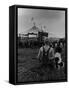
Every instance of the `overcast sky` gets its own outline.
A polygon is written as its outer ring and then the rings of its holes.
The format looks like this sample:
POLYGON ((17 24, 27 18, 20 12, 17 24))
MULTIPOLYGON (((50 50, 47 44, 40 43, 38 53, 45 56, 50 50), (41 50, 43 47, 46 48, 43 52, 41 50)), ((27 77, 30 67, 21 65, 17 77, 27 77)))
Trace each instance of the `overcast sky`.
POLYGON ((18 8, 18 34, 21 33, 27 33, 29 29, 33 26, 33 22, 35 21, 36 22, 36 26, 40 28, 42 27, 40 26, 45 27, 43 26, 47 27, 44 29, 50 33, 52 33, 52 35, 50 36, 54 37, 52 36, 61 37, 65 37, 65 11, 51 10, 36 9, 18 8))

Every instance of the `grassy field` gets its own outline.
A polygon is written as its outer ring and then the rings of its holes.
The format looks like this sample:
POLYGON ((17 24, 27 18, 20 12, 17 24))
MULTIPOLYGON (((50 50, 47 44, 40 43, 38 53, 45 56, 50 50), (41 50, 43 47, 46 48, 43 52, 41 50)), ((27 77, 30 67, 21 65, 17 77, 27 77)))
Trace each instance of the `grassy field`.
MULTIPOLYGON (((64 73, 65 68, 61 68, 60 70, 55 69, 53 70, 49 70, 51 69, 47 68, 45 70, 41 68, 42 69, 38 69, 40 65, 39 61, 36 59, 34 58, 37 56, 38 52, 39 49, 24 48, 23 50, 22 48, 20 49, 19 47, 18 52, 18 82, 22 82, 35 81, 46 81, 51 80, 49 81, 56 80, 64 80, 65 78, 65 71, 64 73)), ((63 54, 63 60, 64 58, 64 52, 63 54)))

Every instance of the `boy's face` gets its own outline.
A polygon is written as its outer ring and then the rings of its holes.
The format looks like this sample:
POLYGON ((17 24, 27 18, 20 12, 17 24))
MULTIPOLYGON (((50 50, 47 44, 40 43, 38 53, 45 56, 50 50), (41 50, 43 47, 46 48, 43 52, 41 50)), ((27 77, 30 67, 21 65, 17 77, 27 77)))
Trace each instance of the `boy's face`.
POLYGON ((43 42, 44 40, 44 44, 49 45, 49 42, 48 37, 44 37, 43 42))

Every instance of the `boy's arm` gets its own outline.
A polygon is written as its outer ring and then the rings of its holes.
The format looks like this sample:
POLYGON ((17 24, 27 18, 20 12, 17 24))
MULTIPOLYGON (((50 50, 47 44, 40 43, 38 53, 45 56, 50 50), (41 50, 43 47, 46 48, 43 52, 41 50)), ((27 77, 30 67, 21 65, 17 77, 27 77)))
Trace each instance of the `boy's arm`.
POLYGON ((37 56, 37 59, 41 61, 42 60, 43 54, 42 48, 40 48, 37 56))

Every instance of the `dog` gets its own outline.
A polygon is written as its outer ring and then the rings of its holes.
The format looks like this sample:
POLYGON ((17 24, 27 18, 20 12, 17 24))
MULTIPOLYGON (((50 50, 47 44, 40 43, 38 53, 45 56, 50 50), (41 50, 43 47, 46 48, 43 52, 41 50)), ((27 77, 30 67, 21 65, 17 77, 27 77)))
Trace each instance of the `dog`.
POLYGON ((55 54, 55 68, 59 69, 64 67, 64 62, 62 61, 61 54, 57 52, 55 54))

